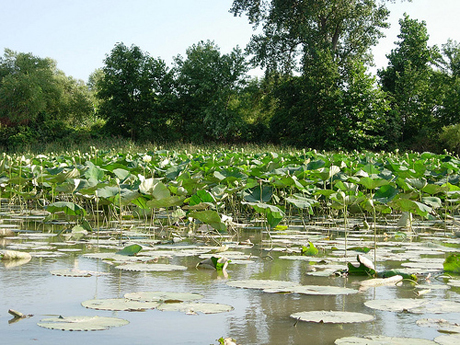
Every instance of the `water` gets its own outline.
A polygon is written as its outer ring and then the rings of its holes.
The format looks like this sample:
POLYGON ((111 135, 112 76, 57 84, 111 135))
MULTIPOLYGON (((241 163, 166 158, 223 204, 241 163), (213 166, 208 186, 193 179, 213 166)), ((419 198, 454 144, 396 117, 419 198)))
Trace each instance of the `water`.
MULTIPOLYGON (((227 277, 220 272, 196 269, 199 257, 174 257, 167 262, 187 266, 186 271, 148 273, 124 271, 98 260, 83 257, 82 254, 97 249, 83 244, 78 244, 68 247, 82 250, 78 252, 66 252, 66 256, 54 258, 34 258, 26 264, 11 268, 0 265, 0 342, 11 344, 117 344, 218 344, 219 337, 233 337, 241 345, 280 344, 333 344, 336 339, 349 336, 382 335, 396 337, 410 337, 432 339, 441 334, 432 328, 423 328, 416 325, 416 320, 425 317, 442 318, 459 322, 460 314, 426 315, 386 312, 370 309, 363 305, 365 301, 371 299, 413 298, 415 292, 412 285, 406 284, 402 287, 384 287, 372 288, 359 294, 332 296, 314 296, 294 294, 273 294, 260 291, 230 287, 225 283, 230 280, 259 279, 286 280, 310 285, 332 285, 357 289, 360 278, 317 277, 306 275, 310 263, 277 259, 286 253, 270 252, 271 258, 257 245, 252 248, 240 249, 255 256, 251 264, 230 264, 227 277), (232 305, 234 310, 226 313, 207 315, 188 315, 178 312, 162 312, 155 309, 139 312, 93 310, 82 307, 81 302, 89 299, 122 298, 125 293, 142 291, 163 291, 199 293, 205 296, 202 302, 222 303, 232 305), (91 315, 120 317, 129 321, 129 325, 103 331, 73 332, 50 330, 37 326, 37 322, 44 318, 58 315, 68 316, 91 315), (375 315, 376 319, 372 322, 355 324, 325 324, 298 322, 289 316, 294 312, 315 310, 353 311, 375 315), (107 273, 86 278, 66 277, 51 275, 51 270, 71 268, 107 273), (34 316, 12 322, 8 309, 12 309, 34 316)), ((12 239, 2 240, 0 250, 19 243, 42 247, 49 244, 56 248, 68 248, 60 245, 62 238, 53 237, 37 239, 12 239)), ((459 289, 435 290, 421 298, 459 300, 459 289)), ((30 223, 5 220, 2 225, 11 224, 16 231, 32 228, 30 223)), ((250 237, 255 244, 258 240, 253 231, 246 233, 240 233, 240 241, 250 237)), ((43 228, 38 232, 49 232, 43 228)))

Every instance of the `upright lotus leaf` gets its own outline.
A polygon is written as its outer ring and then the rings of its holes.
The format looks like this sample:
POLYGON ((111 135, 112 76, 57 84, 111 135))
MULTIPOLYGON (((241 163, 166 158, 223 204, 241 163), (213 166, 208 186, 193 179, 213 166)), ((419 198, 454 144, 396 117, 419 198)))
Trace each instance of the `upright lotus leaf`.
POLYGON ((296 207, 300 209, 307 209, 309 213, 309 214, 313 214, 313 210, 312 208, 313 206, 318 204, 318 201, 314 199, 308 198, 295 194, 291 197, 289 197, 285 199, 288 203, 292 204, 296 207))
POLYGON ((226 231, 227 227, 226 227, 225 223, 222 222, 221 218, 217 212, 213 210, 205 210, 203 211, 194 211, 189 213, 188 216, 197 219, 202 222, 209 225, 215 229, 219 231, 226 231))
POLYGON ((312 242, 310 242, 309 241, 308 246, 302 246, 301 249, 301 255, 308 256, 313 256, 317 255, 319 251, 318 250, 312 242))
POLYGON ((88 161, 84 164, 88 167, 84 174, 84 176, 87 180, 102 181, 104 177, 105 173, 105 169, 103 169, 97 166, 93 163, 89 161, 88 161))
POLYGON ((146 202, 146 206, 149 208, 167 208, 175 206, 179 206, 183 205, 184 201, 187 198, 179 196, 175 195, 177 196, 170 196, 165 198, 159 199, 153 199, 146 202))
POLYGON ((133 190, 129 189, 125 184, 120 186, 109 186, 102 188, 98 189, 97 192, 98 197, 103 198, 109 201, 115 205, 119 205, 120 201, 122 205, 126 205, 135 200, 141 195, 137 190, 133 190))
POLYGON ((374 196, 374 200, 375 200, 383 204, 386 204, 399 194, 399 190, 393 186, 389 184, 388 185, 384 185, 379 188, 375 193, 374 196))
POLYGON ((212 194, 205 190, 198 190, 193 196, 189 198, 189 207, 193 209, 194 208, 200 209, 201 204, 202 204, 214 207, 216 201, 212 194))
POLYGON ((142 249, 142 246, 141 246, 137 244, 132 244, 134 245, 130 245, 117 252, 116 253, 116 254, 128 256, 134 256, 138 254, 142 249))
POLYGON ((118 179, 123 183, 128 177, 130 174, 130 172, 129 171, 125 169, 117 168, 118 169, 114 169, 113 172, 118 179))
POLYGON ((272 228, 276 227, 281 221, 284 218, 285 214, 279 207, 272 205, 271 205, 264 203, 260 203, 243 202, 243 204, 245 204, 249 205, 254 208, 254 210, 265 215, 267 217, 267 221, 268 225, 272 228))
POLYGON ((428 205, 434 209, 436 209, 442 207, 442 202, 440 198, 436 197, 423 197, 421 201, 423 202, 421 203, 428 205))
POLYGON ((421 191, 427 184, 427 180, 424 178, 406 178, 406 182, 415 188, 416 190, 421 191))
POLYGON ((340 167, 332 165, 331 167, 327 168, 326 167, 319 169, 318 173, 317 173, 321 180, 326 181, 330 179, 341 171, 340 167))
POLYGON ((430 183, 431 184, 428 184, 422 188, 422 191, 428 194, 433 195, 446 192, 449 190, 448 186, 442 186, 430 183))
POLYGON ((443 264, 444 271, 458 274, 460 273, 460 255, 456 254, 450 254, 445 260, 443 264))
POLYGON ((308 163, 306 169, 309 170, 317 170, 325 166, 325 164, 326 164, 324 160, 318 159, 320 160, 311 161, 308 163))
POLYGON ((61 212, 61 211, 68 215, 77 216, 84 216, 86 215, 86 211, 80 206, 72 202, 66 202, 60 201, 62 202, 56 202, 49 204, 46 208, 47 211, 51 213, 61 212))
POLYGON ((382 178, 362 177, 360 179, 358 183, 364 186, 366 189, 373 190, 377 188, 382 186, 387 185, 390 183, 388 180, 382 178))
MULTIPOLYGON (((155 190, 155 188, 160 181, 161 179, 154 178, 150 178, 146 179, 142 175, 138 175, 140 182, 139 186, 139 190, 142 194, 153 195, 155 190)), ((157 192, 158 193, 164 191, 164 189, 160 185, 157 192)), ((168 194, 167 196, 169 196, 169 189, 168 191, 166 187, 165 185, 166 190, 167 190, 168 194)))
POLYGON ((244 199, 249 202, 255 203, 262 202, 268 202, 271 200, 273 193, 273 188, 270 186, 257 186, 247 192, 245 192, 244 199))
POLYGON ((357 255, 357 260, 359 264, 359 266, 355 266, 351 263, 349 262, 347 263, 348 269, 348 274, 350 275, 361 276, 372 276, 372 277, 376 276, 376 273, 374 265, 370 260, 365 257, 361 255, 357 255))
POLYGON ((413 200, 402 198, 396 198, 391 201, 390 206, 399 210, 408 212, 415 213, 422 217, 426 217, 432 212, 432 208, 425 204, 413 200))

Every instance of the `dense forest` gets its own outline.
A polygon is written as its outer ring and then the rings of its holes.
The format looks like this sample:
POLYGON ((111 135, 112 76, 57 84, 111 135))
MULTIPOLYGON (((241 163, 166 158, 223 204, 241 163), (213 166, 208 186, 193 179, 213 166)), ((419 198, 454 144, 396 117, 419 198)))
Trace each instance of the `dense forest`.
POLYGON ((33 146, 41 142, 59 141, 73 143, 110 137, 127 138, 137 142, 167 143, 268 143, 329 150, 412 150, 419 151, 460 150, 460 43, 450 39, 441 46, 429 46, 426 23, 405 15, 399 20, 400 33, 393 49, 387 53, 388 65, 373 75, 370 71, 373 61, 371 50, 378 42, 388 24, 389 11, 384 0, 288 0, 234 0, 230 12, 236 16, 246 16, 251 24, 258 29, 244 50, 237 46, 227 54, 221 52, 217 43, 212 41, 197 42, 187 49, 185 56, 176 56, 171 66, 135 45, 127 46, 119 41, 107 55, 102 68, 93 72, 87 83, 73 79, 56 68, 56 61, 6 49, 0 60, 0 146, 7 150, 33 146), (264 71, 263 78, 250 77, 248 72, 256 66, 264 71))

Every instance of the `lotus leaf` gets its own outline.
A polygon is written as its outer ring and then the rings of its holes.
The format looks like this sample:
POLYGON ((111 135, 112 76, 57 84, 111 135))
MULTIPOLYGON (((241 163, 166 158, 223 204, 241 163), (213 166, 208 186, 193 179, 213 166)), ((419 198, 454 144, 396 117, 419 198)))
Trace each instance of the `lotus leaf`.
POLYGON ((347 337, 338 339, 333 343, 336 345, 385 345, 389 344, 394 345, 439 345, 436 342, 429 340, 417 338, 403 338, 380 336, 369 336, 365 337, 347 337))
POLYGON ((188 314, 195 314, 199 312, 206 314, 214 314, 219 313, 228 312, 234 309, 232 306, 223 304, 213 303, 209 303, 189 302, 187 303, 170 303, 162 304, 156 309, 163 311, 177 311, 184 312, 188 314))
POLYGON ((112 317, 86 316, 74 316, 64 317, 61 316, 57 317, 42 319, 37 325, 44 328, 68 331, 91 331, 104 330, 108 329, 112 327, 116 327, 123 326, 129 324, 129 321, 123 319, 112 317))
POLYGON ((134 263, 132 264, 125 264, 117 266, 115 268, 128 271, 136 271, 159 272, 164 272, 182 270, 187 270, 187 267, 178 265, 166 264, 156 264, 138 263, 134 263))
POLYGON ((125 298, 131 300, 135 301, 150 302, 163 302, 161 303, 184 302, 198 300, 203 298, 204 296, 194 293, 167 292, 165 291, 152 291, 150 292, 144 292, 128 293, 124 295, 125 298))
POLYGON ((295 313, 290 315, 290 317, 298 320, 307 322, 326 323, 357 323, 373 321, 376 318, 372 315, 366 314, 353 312, 335 311, 326 311, 317 311, 301 312, 295 313))
POLYGON ((124 298, 117 298, 115 299, 94 299, 85 301, 81 303, 84 307, 92 309, 101 310, 124 311, 140 311, 148 309, 153 309, 157 307, 160 303, 156 301, 145 301, 131 300, 124 298))

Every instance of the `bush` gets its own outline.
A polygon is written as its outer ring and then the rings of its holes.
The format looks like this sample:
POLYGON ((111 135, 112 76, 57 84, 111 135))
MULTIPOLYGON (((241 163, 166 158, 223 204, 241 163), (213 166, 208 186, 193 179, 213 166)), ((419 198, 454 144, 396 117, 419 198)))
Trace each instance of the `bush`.
POLYGON ((445 145, 445 147, 448 151, 453 152, 457 154, 460 154, 460 122, 459 124, 451 125, 452 126, 443 127, 441 132, 440 137, 441 142, 445 145))

